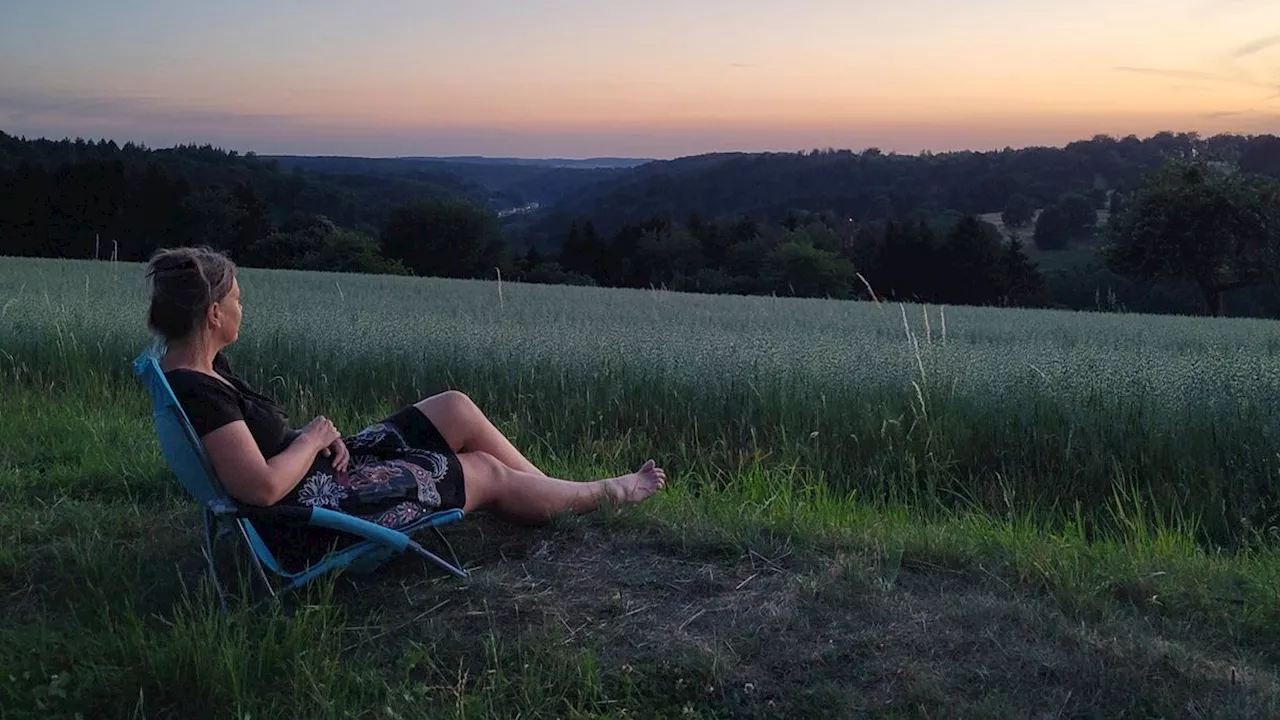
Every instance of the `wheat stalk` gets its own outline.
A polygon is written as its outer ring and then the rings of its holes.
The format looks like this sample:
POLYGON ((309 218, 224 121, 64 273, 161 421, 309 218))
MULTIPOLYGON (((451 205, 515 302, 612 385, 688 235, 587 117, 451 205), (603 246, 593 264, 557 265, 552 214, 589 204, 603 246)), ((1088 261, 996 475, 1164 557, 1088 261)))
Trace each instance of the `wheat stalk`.
POLYGON ((920 348, 917 336, 912 332, 906 315, 905 304, 900 304, 904 328, 908 342, 909 347, 913 352, 920 372, 921 382, 925 382, 925 371, 923 367, 922 357, 920 352, 920 348))
POLYGON ((872 299, 879 307, 880 301, 869 282, 866 279, 861 273, 855 272, 856 277, 861 281, 866 288, 872 299))

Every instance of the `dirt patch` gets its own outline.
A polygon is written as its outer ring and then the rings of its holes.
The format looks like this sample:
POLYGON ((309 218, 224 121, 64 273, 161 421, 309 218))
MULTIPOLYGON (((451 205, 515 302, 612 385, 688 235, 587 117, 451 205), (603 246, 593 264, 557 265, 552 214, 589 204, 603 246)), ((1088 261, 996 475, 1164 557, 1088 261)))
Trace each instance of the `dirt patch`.
POLYGON ((450 663, 482 671, 478 637, 548 643, 568 653, 592 652, 606 676, 664 685, 653 690, 685 698, 684 704, 738 716, 778 714, 833 717, 859 715, 1069 717, 1102 714, 1109 716, 1258 717, 1280 713, 1277 669, 1256 659, 1232 656, 1171 636, 1135 613, 1086 622, 1064 615, 1050 599, 1026 594, 987 574, 916 566, 885 573, 879 557, 849 549, 796 551, 777 537, 752 546, 694 532, 674 541, 669 534, 584 521, 531 531, 476 517, 450 536, 475 576, 466 584, 443 578, 409 557, 395 563, 384 576, 358 582, 341 593, 353 616, 376 609, 384 620, 370 637, 391 662, 407 646, 428 644, 450 663))

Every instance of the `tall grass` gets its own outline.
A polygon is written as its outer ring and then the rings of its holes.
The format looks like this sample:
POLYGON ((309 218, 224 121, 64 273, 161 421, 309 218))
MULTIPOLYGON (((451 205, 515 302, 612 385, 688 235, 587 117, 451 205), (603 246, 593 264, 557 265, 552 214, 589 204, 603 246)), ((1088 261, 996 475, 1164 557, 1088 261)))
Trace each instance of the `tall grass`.
MULTIPOLYGON (((480 282, 242 270, 246 323, 230 354, 240 373, 285 402, 299 423, 318 412, 360 423, 368 415, 449 387, 468 392, 495 418, 547 452, 571 453, 624 440, 630 453, 660 456, 675 477, 691 470, 714 486, 759 463, 789 468, 840 493, 937 514, 959 507, 1033 519, 1051 528, 1079 521, 1089 534, 1126 532, 1114 499, 1123 490, 1152 519, 1190 526, 1203 543, 1233 547, 1264 542, 1279 523, 1280 416, 1271 400, 1280 389, 1280 326, 1274 322, 962 308, 930 308, 796 299, 695 296, 658 292, 502 284, 480 282)), ((3 259, 0 270, 0 382, 74 387, 87 394, 129 383, 128 362, 145 343, 145 289, 140 266, 109 263, 3 259)))
POLYGON ((672 469, 670 488, 635 511, 517 531, 477 516, 450 531, 474 576, 461 585, 408 560, 357 583, 323 581, 286 606, 219 614, 204 580, 195 513, 157 454, 145 399, 127 366, 146 341, 141 267, 127 265, 0 259, 0 715, 18 717, 651 717, 1046 716, 1276 716, 1279 572, 1272 519, 1277 333, 1270 323, 739 298, 510 285, 416 279, 244 271, 246 327, 230 355, 240 371, 284 401, 298 423, 324 412, 347 431, 405 402, 450 386, 468 391, 548 473, 592 478, 654 455, 672 469))

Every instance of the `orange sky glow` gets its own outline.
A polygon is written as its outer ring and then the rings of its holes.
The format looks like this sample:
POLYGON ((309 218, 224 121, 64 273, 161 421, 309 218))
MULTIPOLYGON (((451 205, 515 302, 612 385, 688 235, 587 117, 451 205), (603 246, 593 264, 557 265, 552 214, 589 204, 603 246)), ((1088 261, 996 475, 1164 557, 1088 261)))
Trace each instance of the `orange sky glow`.
POLYGON ((659 0, 624 5, 568 0, 442 2, 295 0, 263 4, 237 0, 216 4, 127 0, 110 6, 88 3, 72 12, 62 3, 25 3, 0 30, 0 130, 30 136, 103 136, 161 146, 178 142, 206 142, 266 153, 379 155, 674 156, 707 152, 879 147, 900 153, 1061 143, 1102 133, 1149 135, 1160 130, 1259 133, 1280 130, 1280 3, 1264 0, 966 0, 898 0, 894 3, 818 0, 659 0))

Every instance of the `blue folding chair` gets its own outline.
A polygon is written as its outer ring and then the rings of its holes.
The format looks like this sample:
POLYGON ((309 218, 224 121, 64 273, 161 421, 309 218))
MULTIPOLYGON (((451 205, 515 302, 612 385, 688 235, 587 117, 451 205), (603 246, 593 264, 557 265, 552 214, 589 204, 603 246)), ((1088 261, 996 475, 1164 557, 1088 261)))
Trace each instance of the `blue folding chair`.
POLYGON ((194 429, 158 364, 164 349, 159 343, 148 347, 132 362, 134 373, 150 393, 155 427, 163 456, 188 493, 203 507, 204 551, 221 607, 226 610, 225 593, 217 573, 215 549, 218 540, 227 535, 238 535, 248 550, 248 555, 260 580, 272 597, 300 587, 328 573, 348 569, 357 572, 371 572, 406 550, 429 560, 458 578, 468 578, 468 573, 459 566, 456 553, 438 528, 463 519, 464 513, 460 508, 436 512, 402 527, 388 528, 344 513, 321 508, 302 506, 253 507, 236 503, 224 491, 194 429), (322 528, 360 538, 354 544, 329 552, 302 570, 287 570, 267 545, 256 526, 260 523, 291 527, 322 528), (448 549, 454 563, 446 561, 410 539, 413 533, 430 528, 448 549), (277 591, 267 573, 276 576, 283 587, 277 591))

